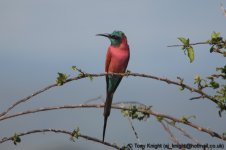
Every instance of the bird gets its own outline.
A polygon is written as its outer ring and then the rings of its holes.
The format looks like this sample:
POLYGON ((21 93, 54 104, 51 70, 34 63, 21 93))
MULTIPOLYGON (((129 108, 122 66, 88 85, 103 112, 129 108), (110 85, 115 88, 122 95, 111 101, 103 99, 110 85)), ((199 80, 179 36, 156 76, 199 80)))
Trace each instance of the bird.
MULTIPOLYGON (((111 34, 107 33, 101 34, 97 34, 97 36, 102 36, 107 37, 110 41, 111 43, 107 51, 105 63, 105 72, 108 73, 125 73, 130 57, 130 49, 128 44, 126 35, 121 31, 113 31, 111 34)), ((122 79, 122 76, 112 75, 106 75, 106 100, 104 104, 104 114, 103 112, 104 120, 103 133, 103 137, 102 141, 104 142, 107 123, 108 118, 110 114, 113 96, 116 90, 122 79)))

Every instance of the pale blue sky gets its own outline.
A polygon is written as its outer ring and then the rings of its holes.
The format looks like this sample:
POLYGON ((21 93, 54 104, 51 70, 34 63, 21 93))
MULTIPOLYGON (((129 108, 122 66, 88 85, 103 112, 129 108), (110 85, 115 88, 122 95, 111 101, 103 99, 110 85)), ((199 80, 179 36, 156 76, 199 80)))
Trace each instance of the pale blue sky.
MULTIPOLYGON (((76 65, 88 72, 103 73, 106 50, 109 44, 109 40, 94 36, 99 33, 111 32, 115 30, 123 30, 127 36, 131 51, 131 57, 128 67, 130 71, 145 73, 163 77, 168 77, 175 80, 177 76, 183 77, 187 83, 193 84, 193 79, 196 74, 207 76, 214 72, 216 66, 223 66, 226 59, 217 54, 210 54, 207 46, 195 46, 195 62, 191 64, 180 48, 167 48, 167 45, 178 44, 177 37, 183 36, 191 38, 191 42, 197 42, 207 40, 213 31, 221 32, 222 36, 226 37, 226 19, 220 9, 220 0, 197 1, 193 0, 187 1, 175 0, 169 1, 157 0, 133 1, 123 0, 108 1, 100 0, 95 1, 81 0, 76 1, 70 0, 0 0, 0 104, 1 111, 18 99, 24 97, 41 88, 53 83, 58 71, 73 75, 71 66, 76 65)), ((154 110, 180 117, 184 115, 198 114, 195 122, 201 125, 215 129, 219 132, 225 132, 225 113, 222 118, 218 118, 216 106, 212 103, 203 101, 189 101, 189 97, 196 96, 187 91, 180 92, 177 87, 153 80, 129 77, 124 79, 115 94, 114 101, 136 101, 153 106, 154 110)), ((59 128, 71 130, 79 125, 82 133, 101 138, 103 122, 102 110, 98 109, 55 111, 20 117, 16 119, 0 122, 0 128, 1 136, 8 136, 18 132, 39 128, 59 128)), ((77 104, 84 103, 84 100, 102 95, 105 99, 105 78, 95 78, 93 82, 86 80, 76 81, 62 87, 55 88, 35 98, 29 102, 16 108, 15 112, 37 107, 67 104, 77 104)), ((86 148, 107 149, 101 145, 83 140, 73 143, 65 136, 51 134, 47 135, 33 135, 22 138, 22 143, 16 147, 10 142, 0 145, 0 149, 8 150, 15 149, 43 149, 52 150, 61 145, 77 146, 86 148)), ((113 110, 107 127, 106 140, 115 143, 123 144, 137 142, 127 120, 117 111, 113 110)), ((164 143, 169 142, 169 137, 154 118, 147 122, 141 122, 133 121, 142 142, 164 143)), ((213 139, 205 134, 200 134, 193 130, 188 130, 202 142, 222 142, 213 139)))

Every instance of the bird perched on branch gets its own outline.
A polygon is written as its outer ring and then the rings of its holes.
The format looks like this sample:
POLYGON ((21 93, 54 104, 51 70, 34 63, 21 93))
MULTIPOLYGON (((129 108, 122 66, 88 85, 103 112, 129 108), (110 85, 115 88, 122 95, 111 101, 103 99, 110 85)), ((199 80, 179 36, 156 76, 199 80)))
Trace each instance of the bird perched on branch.
MULTIPOLYGON (((110 40, 111 44, 108 48, 105 64, 105 72, 110 73, 125 73, 129 60, 130 56, 130 52, 128 43, 127 42, 127 38, 125 34, 121 31, 114 31, 113 33, 109 34, 97 34, 97 36, 102 36, 106 37, 110 40)), ((103 112, 104 118, 103 137, 103 142, 104 142, 106 126, 107 124, 107 120, 110 114, 112 101, 114 93, 116 90, 122 79, 122 76, 112 75, 106 75, 106 99, 104 109, 104 114, 103 112)))

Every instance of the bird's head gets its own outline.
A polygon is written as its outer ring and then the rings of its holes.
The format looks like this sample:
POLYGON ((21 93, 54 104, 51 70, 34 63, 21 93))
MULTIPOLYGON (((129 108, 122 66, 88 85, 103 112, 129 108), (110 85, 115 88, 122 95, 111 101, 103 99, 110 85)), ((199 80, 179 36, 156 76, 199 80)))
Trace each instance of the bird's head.
POLYGON ((114 31, 110 34, 107 33, 103 34, 97 34, 97 36, 103 36, 109 38, 111 42, 111 45, 115 46, 119 46, 122 42, 124 37, 125 38, 126 38, 125 34, 121 31, 114 31))

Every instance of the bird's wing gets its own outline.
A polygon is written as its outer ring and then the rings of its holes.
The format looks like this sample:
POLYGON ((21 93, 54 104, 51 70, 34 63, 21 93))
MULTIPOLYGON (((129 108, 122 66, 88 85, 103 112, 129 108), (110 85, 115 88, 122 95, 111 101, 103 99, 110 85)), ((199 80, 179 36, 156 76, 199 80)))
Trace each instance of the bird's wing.
MULTIPOLYGON (((109 46, 108 51, 106 56, 105 67, 105 72, 108 72, 110 63, 111 61, 111 57, 112 57, 111 53, 111 49, 109 46)), ((105 91, 108 91, 109 84, 109 80, 107 75, 106 77, 106 83, 107 87, 106 85, 107 90, 105 91)))
POLYGON ((105 72, 108 72, 109 67, 111 60, 111 49, 109 46, 108 51, 106 56, 105 67, 105 72))

